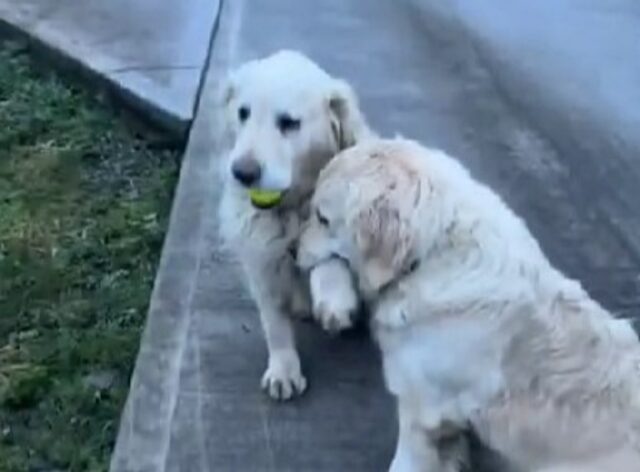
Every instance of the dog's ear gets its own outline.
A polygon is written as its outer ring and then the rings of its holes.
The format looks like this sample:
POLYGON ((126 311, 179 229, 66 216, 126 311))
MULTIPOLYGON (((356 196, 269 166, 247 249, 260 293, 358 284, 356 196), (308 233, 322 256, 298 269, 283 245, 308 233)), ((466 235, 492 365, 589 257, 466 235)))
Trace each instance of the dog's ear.
POLYGON ((342 150, 352 146, 361 141, 369 135, 370 131, 365 119, 360 110, 358 100, 356 95, 350 86, 343 80, 335 79, 328 97, 328 106, 331 119, 332 130, 339 150, 342 150))
POLYGON ((369 290, 376 292, 393 280, 404 268, 412 253, 414 244, 414 235, 412 229, 411 215, 407 214, 406 210, 395 204, 392 195, 386 194, 373 199, 368 205, 358 211, 351 222, 356 247, 361 259, 361 277, 369 290))

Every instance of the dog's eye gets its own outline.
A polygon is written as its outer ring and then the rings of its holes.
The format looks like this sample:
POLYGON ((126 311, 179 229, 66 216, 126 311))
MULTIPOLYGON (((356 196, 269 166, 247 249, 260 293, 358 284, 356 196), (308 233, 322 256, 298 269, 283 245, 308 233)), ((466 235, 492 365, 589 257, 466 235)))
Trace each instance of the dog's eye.
POLYGON ((329 226, 329 222, 328 218, 327 218, 317 210, 316 211, 316 216, 318 220, 319 223, 323 226, 327 227, 329 226))
POLYGON ((287 114, 280 114, 277 118, 277 126, 280 132, 284 134, 292 131, 296 131, 300 128, 301 124, 301 119, 295 119, 287 114))
POLYGON ((241 106, 238 110, 238 118, 242 124, 243 123, 246 122, 249 118, 251 113, 250 112, 250 108, 246 106, 241 106))

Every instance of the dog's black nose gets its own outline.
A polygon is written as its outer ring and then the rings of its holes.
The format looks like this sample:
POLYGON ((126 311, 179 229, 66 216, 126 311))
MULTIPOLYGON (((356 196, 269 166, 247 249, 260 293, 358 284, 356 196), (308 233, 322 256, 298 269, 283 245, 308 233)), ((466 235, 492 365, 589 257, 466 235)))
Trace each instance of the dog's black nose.
POLYGON ((231 171, 235 179, 243 185, 247 187, 250 187, 258 183, 261 177, 261 166, 254 157, 246 156, 235 161, 232 165, 231 171))

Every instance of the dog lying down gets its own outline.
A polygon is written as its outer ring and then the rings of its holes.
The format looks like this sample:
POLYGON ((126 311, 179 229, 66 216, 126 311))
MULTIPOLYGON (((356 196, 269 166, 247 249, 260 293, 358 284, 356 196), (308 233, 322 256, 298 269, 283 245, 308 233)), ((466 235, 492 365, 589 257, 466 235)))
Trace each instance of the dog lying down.
POLYGON ((581 286, 552 267, 525 225, 492 190, 477 182, 454 158, 407 140, 370 140, 338 154, 321 173, 312 202, 313 217, 301 236, 297 262, 307 270, 337 255, 345 260, 357 277, 360 291, 372 306, 371 327, 382 352, 385 377, 389 390, 398 398, 399 438, 391 471, 458 471, 467 458, 462 432, 471 428, 486 445, 501 454, 520 471, 561 471, 640 472, 640 345, 629 323, 615 319, 585 292, 581 286))

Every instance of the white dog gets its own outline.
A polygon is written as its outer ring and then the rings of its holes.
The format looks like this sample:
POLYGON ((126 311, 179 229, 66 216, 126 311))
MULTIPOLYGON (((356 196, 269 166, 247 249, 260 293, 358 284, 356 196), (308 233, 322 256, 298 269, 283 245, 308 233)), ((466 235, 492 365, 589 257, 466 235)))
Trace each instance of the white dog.
POLYGON ((384 372, 389 390, 398 398, 399 438, 392 471, 458 471, 467 457, 461 433, 470 426, 480 438, 522 471, 544 471, 636 472, 640 470, 640 344, 628 322, 614 319, 579 286, 551 266, 525 225, 494 192, 474 180, 459 163, 447 155, 406 140, 372 140, 337 155, 321 173, 312 202, 313 219, 300 237, 299 264, 308 269, 337 256, 344 258, 357 276, 361 292, 373 305, 371 326, 383 353, 384 372))
MULTIPOLYGON (((301 223, 308 215, 309 202, 319 171, 337 152, 354 144, 370 134, 369 129, 359 109, 355 95, 346 82, 332 77, 303 55, 292 51, 282 51, 262 59, 246 63, 231 74, 223 95, 229 131, 232 135, 233 147, 223 163, 224 189, 219 211, 222 236, 239 257, 260 314, 269 353, 268 366, 261 385, 275 399, 287 399, 304 391, 307 383, 302 371, 294 339, 291 314, 309 314, 309 285, 297 270, 292 250, 297 244, 301 223), (250 200, 248 192, 255 189, 281 192, 284 198, 271 208, 257 208, 250 200)), ((314 313, 326 329, 342 329, 350 326, 358 301, 351 286, 350 273, 340 260, 333 260, 317 268, 310 276, 314 313)))

